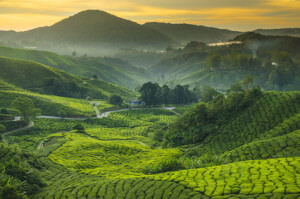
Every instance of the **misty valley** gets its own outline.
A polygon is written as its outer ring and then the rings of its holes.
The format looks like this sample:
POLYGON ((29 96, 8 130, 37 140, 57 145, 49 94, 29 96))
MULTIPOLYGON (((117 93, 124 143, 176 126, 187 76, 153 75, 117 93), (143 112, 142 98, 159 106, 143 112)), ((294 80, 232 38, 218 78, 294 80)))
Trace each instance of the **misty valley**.
POLYGON ((191 24, 152 22, 141 24, 98 10, 85 10, 51 25, 24 31, 0 31, 0 199, 36 199, 85 198, 126 199, 145 198, 164 199, 175 198, 184 199, 189 198, 296 199, 300 196, 300 28, 260 29, 243 32, 191 24))

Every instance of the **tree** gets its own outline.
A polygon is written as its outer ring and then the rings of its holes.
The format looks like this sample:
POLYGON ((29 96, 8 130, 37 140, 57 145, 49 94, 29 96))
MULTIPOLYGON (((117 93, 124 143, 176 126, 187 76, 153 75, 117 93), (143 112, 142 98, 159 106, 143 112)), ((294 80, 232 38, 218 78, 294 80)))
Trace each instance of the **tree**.
POLYGON ((185 88, 181 85, 176 85, 176 87, 171 91, 173 91, 172 94, 172 100, 171 100, 173 104, 181 104, 185 103, 185 88))
POLYGON ((163 85, 162 88, 162 94, 161 103, 165 104, 169 104, 170 102, 170 89, 167 85, 163 85))
POLYGON ((205 85, 202 89, 201 96, 201 100, 204 102, 210 102, 219 94, 221 94, 218 91, 211 87, 206 85, 206 87, 205 85))
POLYGON ((115 95, 110 96, 109 101, 110 104, 117 105, 121 105, 123 102, 122 98, 120 97, 122 96, 117 95, 113 94, 115 95))
POLYGON ((24 97, 19 97, 12 102, 11 106, 18 110, 20 113, 23 120, 28 124, 29 124, 31 120, 37 116, 39 112, 39 109, 36 109, 34 104, 32 100, 30 98, 24 97))
POLYGON ((141 95, 140 99, 144 101, 146 105, 154 105, 158 104, 159 100, 158 97, 160 86, 158 84, 154 84, 150 82, 146 83, 144 83, 140 89, 139 90, 139 91, 141 95))
POLYGON ((83 125, 82 124, 78 124, 74 126, 73 129, 78 131, 79 132, 84 132, 85 129, 83 125))

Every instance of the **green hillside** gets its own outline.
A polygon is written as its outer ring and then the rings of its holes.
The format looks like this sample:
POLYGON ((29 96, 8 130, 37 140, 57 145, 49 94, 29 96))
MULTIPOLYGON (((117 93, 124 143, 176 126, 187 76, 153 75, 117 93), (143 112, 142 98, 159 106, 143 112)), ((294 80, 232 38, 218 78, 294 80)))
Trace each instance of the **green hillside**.
POLYGON ((300 107, 299 100, 300 92, 265 92, 264 95, 253 103, 245 107, 241 101, 236 105, 228 105, 233 98, 233 93, 226 101, 220 102, 212 102, 206 106, 200 104, 186 114, 171 128, 166 137, 169 142, 176 145, 187 144, 193 142, 202 144, 194 146, 193 153, 200 155, 204 153, 212 154, 221 156, 225 162, 231 162, 258 159, 278 158, 289 157, 299 157, 299 111, 300 107), (213 115, 216 110, 223 110, 218 116, 213 115), (202 118, 202 121, 198 123, 196 118, 202 118))
POLYGON ((4 57, 0 57, 1 71, 0 78, 3 80, 1 81, 6 83, 26 90, 38 92, 42 94, 49 94, 68 97, 83 98, 89 96, 100 99, 105 99, 112 94, 118 93, 125 97, 133 97, 136 95, 131 91, 126 89, 112 84, 104 81, 96 80, 91 80, 88 78, 78 77, 54 68, 34 62, 16 59, 12 59, 4 57), (92 81, 92 84, 88 83, 92 81))
POLYGON ((261 35, 257 33, 249 32, 235 37, 233 41, 241 43, 229 45, 211 46, 198 42, 190 42, 182 49, 171 49, 165 53, 161 60, 149 69, 154 75, 159 76, 159 83, 174 86, 178 84, 188 84, 192 86, 199 86, 208 85, 224 91, 232 84, 243 79, 246 74, 251 74, 257 78, 255 83, 266 90, 270 90, 289 91, 298 90, 300 67, 300 39, 295 37, 281 36, 269 36, 261 35))
POLYGON ((32 50, 16 48, 11 48, 3 46, 0 46, 0 56, 28 60, 37 62, 45 65, 54 67, 75 75, 85 76, 90 78, 97 74, 99 79, 113 83, 122 86, 131 88, 136 86, 143 82, 141 77, 148 78, 143 72, 128 63, 122 62, 122 60, 102 57, 93 58, 91 57, 76 57, 64 56, 48 51, 32 50))
MULTIPOLYGON (((299 107, 299 92, 266 92, 252 100, 225 108, 217 117, 210 113, 205 117, 205 110, 213 112, 213 106, 220 108, 220 104, 215 100, 204 106, 202 102, 191 109, 182 107, 177 110, 185 109, 183 116, 179 116, 168 110, 158 109, 133 110, 111 113, 108 117, 78 121, 79 120, 34 119, 35 126, 29 129, 7 135, 4 138, 7 143, 16 147, 0 144, 0 155, 11 154, 22 157, 19 161, 29 169, 33 171, 39 181, 25 180, 4 170, 4 175, 27 183, 30 187, 37 183, 35 191, 27 193, 23 187, 16 189, 32 198, 176 198, 297 198, 300 190, 299 181, 299 160, 299 107), (161 127, 165 133, 166 128, 172 128, 165 137, 164 146, 174 139, 181 142, 183 137, 186 142, 184 146, 163 148, 158 138, 161 127), (198 140, 196 134, 205 133, 205 129, 210 131, 203 140, 198 140), (84 125, 85 131, 77 131, 72 128, 78 124, 84 125), (180 125, 185 125, 184 130, 172 127, 180 125), (20 155, 16 148, 21 148, 24 154, 20 155), (221 119, 209 120, 213 116, 221 119), (216 124, 218 128, 213 128, 212 124, 216 124), (32 154, 24 155, 30 150, 32 154), (208 120, 207 124, 202 122, 208 120)), ((229 93, 226 100, 233 99, 229 93)), ((17 187, 13 180, 12 187, 17 187)), ((4 164, 2 157, 0 163, 4 164)))

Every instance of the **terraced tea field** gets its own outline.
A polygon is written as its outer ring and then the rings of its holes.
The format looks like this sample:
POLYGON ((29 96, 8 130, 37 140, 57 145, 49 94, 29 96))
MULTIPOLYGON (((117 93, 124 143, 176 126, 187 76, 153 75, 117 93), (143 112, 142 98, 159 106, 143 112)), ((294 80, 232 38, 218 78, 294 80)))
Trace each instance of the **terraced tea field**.
MULTIPOLYGON (((72 98, 62 97, 51 95, 44 95, 26 91, 10 91, 0 90, 0 95, 1 99, 0 103, 0 107, 5 108, 10 107, 12 101, 19 97, 28 97, 34 101, 36 107, 40 109, 43 115, 60 116, 92 116, 96 114, 91 103, 83 99, 78 99, 72 98)), ((108 107, 107 103, 103 102, 102 101, 101 106, 108 107)))
MULTIPOLYGON (((278 92, 266 92, 265 95, 244 111, 221 126, 201 143, 172 148, 164 148, 154 138, 157 132, 165 129, 167 125, 174 123, 179 116, 168 110, 159 109, 130 110, 119 112, 113 112, 107 117, 82 120, 35 119, 35 126, 25 131, 8 135, 6 139, 11 147, 18 147, 25 151, 31 151, 37 158, 32 161, 35 169, 47 184, 31 197, 39 199, 58 198, 129 198, 194 198, 270 198, 295 199, 300 197, 300 133, 299 129, 300 115, 299 92, 282 93, 278 92), (81 124, 86 130, 80 131, 72 129, 76 124, 81 124), (221 160, 213 163, 213 158, 221 160), (211 156, 212 160, 207 159, 211 156)), ((189 108, 178 108, 183 113, 189 108)))

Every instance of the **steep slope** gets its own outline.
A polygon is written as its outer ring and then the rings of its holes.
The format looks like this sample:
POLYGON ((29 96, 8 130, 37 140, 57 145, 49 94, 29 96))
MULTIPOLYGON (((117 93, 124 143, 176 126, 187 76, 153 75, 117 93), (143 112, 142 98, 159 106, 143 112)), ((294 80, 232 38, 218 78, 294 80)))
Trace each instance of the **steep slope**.
MULTIPOLYGON (((97 10, 88 10, 76 14, 57 23, 51 26, 37 28, 35 29, 23 32, 18 32, 9 38, 16 41, 20 41, 24 40, 36 46, 52 49, 64 48, 69 50, 73 48, 73 52, 78 46, 78 51, 82 48, 90 49, 89 53, 93 53, 91 49, 98 49, 107 50, 115 48, 128 47, 159 48, 164 48, 171 43, 171 39, 167 36, 157 31, 128 20, 123 19, 105 12, 97 10), (67 45, 67 49, 63 47, 67 45)), ((7 38, 7 34, 3 39, 7 38)))
POLYGON ((233 39, 233 38, 238 35, 242 33, 241 32, 215 28, 210 27, 200 26, 189 24, 177 24, 161 23, 154 22, 150 23, 143 24, 145 25, 143 26, 148 27, 154 29, 167 35, 174 39, 174 40, 179 41, 185 43, 191 41, 198 41, 207 43, 224 41, 228 41, 229 39, 233 39))
POLYGON ((131 97, 136 95, 132 92, 119 86, 113 85, 107 82, 98 80, 92 80, 98 82, 97 85, 102 87, 100 88, 86 82, 91 80, 69 74, 60 70, 44 65, 35 62, 15 59, 0 57, 0 62, 1 70, 0 79, 5 82, 21 88, 26 90, 35 91, 41 93, 49 94, 53 94, 61 96, 71 97, 84 98, 89 95, 94 98, 98 98, 103 99, 107 97, 112 94, 119 93, 126 97, 131 97))
MULTIPOLYGON (((300 146, 299 141, 300 104, 299 102, 300 92, 265 92, 264 95, 257 100, 249 107, 239 111, 235 109, 224 115, 221 120, 215 121, 217 126, 214 130, 209 133, 207 137, 192 149, 197 155, 208 154, 218 155, 223 158, 226 163, 249 160, 276 158, 299 157, 300 146)), ((201 118, 203 113, 200 109, 194 108, 190 114, 190 120, 188 112, 181 121, 184 121, 187 130, 195 128, 198 121, 194 118, 201 118)), ((168 133, 168 140, 171 136, 180 137, 186 132, 168 133)), ((210 128, 213 124, 208 124, 201 127, 203 129, 210 128)), ((185 139, 191 139, 191 137, 196 135, 185 135, 185 139)), ((206 131, 201 132, 204 135, 206 131)))
POLYGON ((97 75, 99 79, 123 86, 131 88, 135 87, 141 83, 140 77, 144 77, 146 80, 147 75, 135 67, 118 59, 107 58, 103 57, 92 58, 84 57, 78 57, 62 56, 52 52, 46 51, 32 50, 15 48, 11 48, 3 46, 0 46, 0 56, 35 61, 45 65, 51 66, 65 71, 72 74, 77 75, 89 77, 94 77, 92 76, 97 75))

